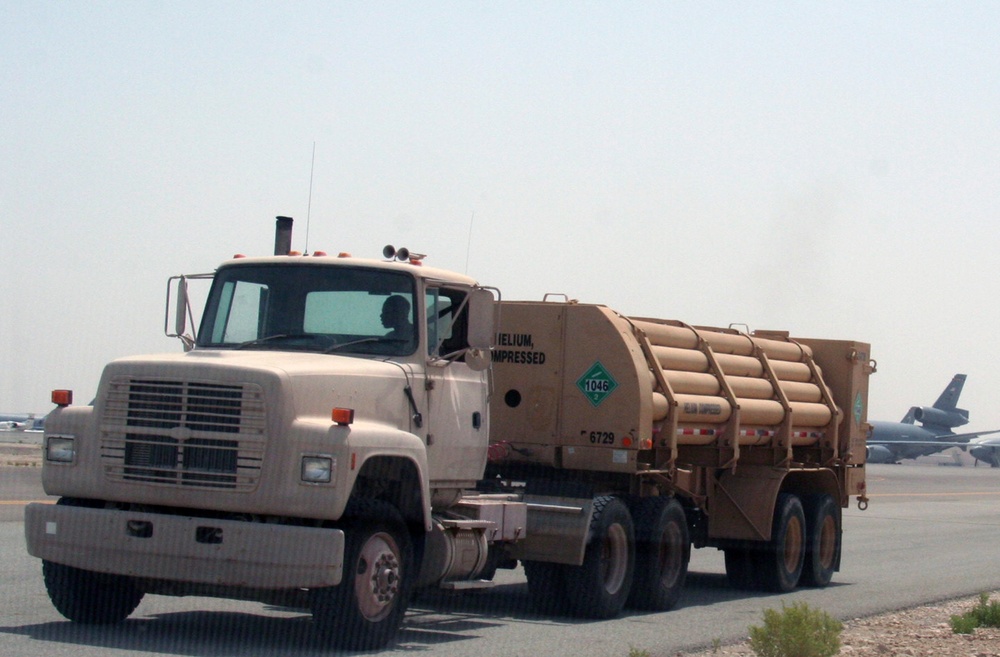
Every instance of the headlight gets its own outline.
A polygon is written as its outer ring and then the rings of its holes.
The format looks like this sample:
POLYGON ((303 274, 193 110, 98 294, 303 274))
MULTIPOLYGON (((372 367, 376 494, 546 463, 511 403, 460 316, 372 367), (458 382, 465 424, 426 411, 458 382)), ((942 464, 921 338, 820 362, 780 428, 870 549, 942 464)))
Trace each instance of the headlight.
POLYGON ((61 463, 72 463, 75 459, 75 438, 71 436, 66 436, 55 435, 47 437, 46 448, 46 457, 47 461, 61 463))
POLYGON ((327 484, 333 482, 334 471, 336 464, 336 460, 328 456, 311 455, 302 457, 301 466, 301 481, 308 483, 318 483, 327 484))

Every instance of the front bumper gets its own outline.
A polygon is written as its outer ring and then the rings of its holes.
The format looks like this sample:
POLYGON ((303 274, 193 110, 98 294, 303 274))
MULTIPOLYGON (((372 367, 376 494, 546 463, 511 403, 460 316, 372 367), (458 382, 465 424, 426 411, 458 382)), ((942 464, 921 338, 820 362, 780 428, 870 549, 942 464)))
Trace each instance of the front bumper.
POLYGON ((25 514, 25 532, 29 554, 42 559, 87 570, 158 580, 265 589, 315 588, 338 585, 341 581, 344 549, 344 534, 341 530, 154 514, 34 503, 27 506, 25 514))

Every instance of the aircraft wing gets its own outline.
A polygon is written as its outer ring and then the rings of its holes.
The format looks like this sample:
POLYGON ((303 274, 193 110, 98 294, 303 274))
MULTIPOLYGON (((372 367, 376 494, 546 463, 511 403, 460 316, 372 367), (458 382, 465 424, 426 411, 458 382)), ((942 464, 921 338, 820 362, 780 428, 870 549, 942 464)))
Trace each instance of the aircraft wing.
POLYGON ((898 446, 924 446, 951 447, 955 446, 960 447, 968 447, 970 443, 964 442, 923 441, 884 441, 878 440, 874 441, 870 440, 865 443, 869 445, 898 446))
POLYGON ((918 441, 869 439, 865 442, 869 445, 883 445, 888 446, 892 445, 901 446, 926 446, 965 447, 969 446, 969 441, 984 435, 1000 433, 1000 429, 996 430, 982 431, 946 435, 941 437, 941 440, 928 440, 918 441))
POLYGON ((947 435, 941 436, 942 441, 938 441, 939 443, 944 441, 961 444, 966 444, 972 439, 974 439, 984 435, 1000 433, 1000 429, 997 430, 981 431, 947 435))

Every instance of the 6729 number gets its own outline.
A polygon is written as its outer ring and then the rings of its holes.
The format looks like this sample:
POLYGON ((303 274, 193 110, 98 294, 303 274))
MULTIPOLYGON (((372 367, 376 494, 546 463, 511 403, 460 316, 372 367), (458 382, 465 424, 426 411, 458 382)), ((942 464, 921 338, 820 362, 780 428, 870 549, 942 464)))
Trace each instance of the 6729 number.
POLYGON ((593 431, 589 433, 589 440, 592 444, 609 445, 615 444, 615 436, 614 432, 609 432, 593 431))

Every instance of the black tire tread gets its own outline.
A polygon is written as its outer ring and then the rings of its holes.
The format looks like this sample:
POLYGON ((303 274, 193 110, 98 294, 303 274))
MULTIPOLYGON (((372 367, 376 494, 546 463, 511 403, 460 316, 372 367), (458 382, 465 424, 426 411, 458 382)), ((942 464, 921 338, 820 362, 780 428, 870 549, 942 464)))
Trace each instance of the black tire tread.
POLYGON ((807 542, 804 511, 799 497, 789 493, 780 493, 776 502, 772 527, 772 537, 762 549, 753 553, 754 560, 758 571, 758 586, 763 590, 782 593, 792 591, 797 585, 802 571, 807 542), (784 526, 791 520, 791 515, 797 516, 802 525, 803 537, 802 554, 797 569, 793 572, 784 572, 784 559, 782 555, 784 526))
POLYGON ((415 574, 412 542, 403 518, 395 506, 383 501, 366 498, 352 499, 344 513, 345 549, 342 582, 337 586, 310 590, 310 604, 316 629, 320 636, 333 647, 342 650, 373 650, 383 648, 395 639, 411 597, 415 574), (394 537, 401 552, 403 583, 394 608, 388 616, 377 623, 371 623, 358 613, 354 601, 353 576, 353 564, 367 536, 378 531, 386 531, 394 537))
POLYGON ((633 504, 633 515, 636 537, 636 556, 632 590, 627 604, 630 608, 653 611, 667 611, 676 605, 684 586, 690 555, 690 540, 684 511, 676 499, 664 497, 648 497, 633 504), (659 561, 659 542, 664 528, 664 521, 679 526, 681 545, 676 546, 681 552, 680 570, 672 586, 668 588, 663 587, 659 561))
POLYGON ((83 624, 113 624, 123 621, 137 608, 144 596, 144 592, 137 588, 131 579, 125 576, 93 572, 43 560, 43 578, 49 596, 57 611, 71 621, 83 624))
POLYGON ((588 542, 582 566, 566 566, 564 580, 569 608, 575 615, 586 618, 603 619, 616 617, 625 606, 631 589, 635 562, 635 530, 628 507, 619 497, 608 495, 594 498, 588 542), (612 595, 605 590, 600 572, 601 564, 601 542, 608 522, 615 522, 617 516, 617 521, 624 524, 628 539, 628 565, 624 583, 620 590, 612 595))
POLYGON ((803 586, 816 587, 826 587, 831 581, 839 560, 841 545, 842 519, 839 508, 831 495, 820 494, 803 497, 803 503, 805 510, 807 537, 805 561, 800 582, 803 586), (820 558, 820 538, 819 527, 825 517, 829 513, 834 517, 836 524, 836 542, 833 563, 829 568, 824 567, 820 558))

